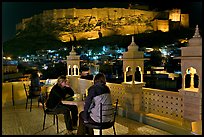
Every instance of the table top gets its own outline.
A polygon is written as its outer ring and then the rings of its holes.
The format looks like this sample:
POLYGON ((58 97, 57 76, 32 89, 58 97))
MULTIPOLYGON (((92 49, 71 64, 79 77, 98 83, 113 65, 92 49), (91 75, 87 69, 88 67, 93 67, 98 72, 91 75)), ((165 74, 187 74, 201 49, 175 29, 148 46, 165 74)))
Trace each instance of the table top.
POLYGON ((72 105, 76 105, 78 109, 78 111, 79 113, 84 110, 84 106, 85 102, 81 100, 80 102, 80 100, 76 101, 78 100, 68 101, 65 100, 61 102, 64 104, 72 105))
POLYGON ((75 105, 80 106, 78 105, 83 105, 84 107, 84 101, 76 100, 71 101, 63 100, 62 103, 64 104, 75 105))
POLYGON ((41 86, 44 87, 42 86, 46 87, 51 87, 55 85, 52 84, 45 84, 43 85, 41 86))

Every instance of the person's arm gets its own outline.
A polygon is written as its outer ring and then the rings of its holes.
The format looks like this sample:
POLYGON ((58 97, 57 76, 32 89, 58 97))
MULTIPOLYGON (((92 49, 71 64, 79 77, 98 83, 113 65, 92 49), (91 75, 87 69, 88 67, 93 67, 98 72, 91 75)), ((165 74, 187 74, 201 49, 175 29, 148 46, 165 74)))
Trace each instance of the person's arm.
POLYGON ((70 96, 74 96, 74 92, 72 88, 68 86, 66 87, 64 87, 64 88, 66 92, 66 94, 69 94, 70 96))
POLYGON ((57 85, 54 85, 51 90, 47 101, 46 104, 46 105, 48 108, 52 108, 56 107, 56 105, 60 104, 61 100, 61 97, 59 93, 58 94, 58 90, 60 90, 57 85))
POLYGON ((86 123, 88 121, 89 113, 88 111, 91 105, 93 98, 95 95, 95 89, 92 87, 88 89, 88 95, 85 100, 84 110, 84 114, 85 118, 84 116, 84 122, 86 123))

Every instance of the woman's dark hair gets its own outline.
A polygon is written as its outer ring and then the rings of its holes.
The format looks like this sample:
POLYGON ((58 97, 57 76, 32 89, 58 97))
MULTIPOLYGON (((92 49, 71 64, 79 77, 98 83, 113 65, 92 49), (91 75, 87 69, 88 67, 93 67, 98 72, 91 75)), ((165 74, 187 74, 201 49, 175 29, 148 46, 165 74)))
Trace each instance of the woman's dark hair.
POLYGON ((94 78, 94 84, 97 83, 101 83, 106 84, 106 78, 104 74, 102 73, 98 73, 94 78))

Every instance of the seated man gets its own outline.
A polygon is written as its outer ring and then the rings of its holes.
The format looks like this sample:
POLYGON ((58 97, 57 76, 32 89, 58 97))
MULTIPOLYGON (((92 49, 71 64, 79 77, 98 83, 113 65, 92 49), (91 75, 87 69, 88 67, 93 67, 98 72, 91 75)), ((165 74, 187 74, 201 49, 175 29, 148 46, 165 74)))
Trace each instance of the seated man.
POLYGON ((49 95, 48 99, 46 103, 46 107, 50 110, 52 111, 56 111, 60 113, 64 114, 64 118, 67 130, 67 134, 73 134, 72 131, 77 128, 78 113, 78 109, 76 105, 73 105, 63 104, 62 101, 64 99, 68 96, 74 96, 74 91, 69 87, 68 82, 68 81, 65 76, 61 75, 63 76, 59 76, 57 82, 52 88, 49 95), (70 110, 71 112, 71 117, 70 114, 70 110))

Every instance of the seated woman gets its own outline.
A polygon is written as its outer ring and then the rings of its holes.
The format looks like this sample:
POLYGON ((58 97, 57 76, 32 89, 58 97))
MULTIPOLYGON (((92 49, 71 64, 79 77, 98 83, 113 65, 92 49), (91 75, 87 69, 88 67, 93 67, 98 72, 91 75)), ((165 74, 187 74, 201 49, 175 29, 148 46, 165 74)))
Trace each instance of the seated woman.
POLYGON ((79 126, 77 131, 77 135, 83 135, 87 134, 90 135, 94 135, 94 132, 92 128, 89 128, 84 125, 84 123, 89 123, 96 124, 100 123, 100 106, 101 102, 103 106, 102 117, 102 123, 105 124, 108 122, 112 122, 113 120, 113 116, 112 101, 109 87, 106 84, 106 79, 104 74, 100 73, 94 77, 94 85, 91 86, 88 90, 88 95, 85 100, 84 112, 83 110, 79 115, 79 126))
POLYGON ((30 79, 31 80, 30 93, 32 95, 37 96, 41 94, 41 88, 40 79, 38 73, 38 71, 36 70, 32 72, 30 79))
POLYGON ((77 128, 78 114, 78 107, 75 105, 73 105, 63 104, 62 101, 63 100, 68 96, 74 96, 74 92, 72 88, 69 86, 68 82, 69 82, 65 75, 63 75, 58 77, 57 82, 52 88, 47 101, 46 103, 46 107, 51 111, 54 111, 60 113, 64 115, 64 120, 66 127, 67 131, 66 134, 68 135, 72 135, 74 130, 77 128), (70 114, 71 111, 71 116, 70 114))

